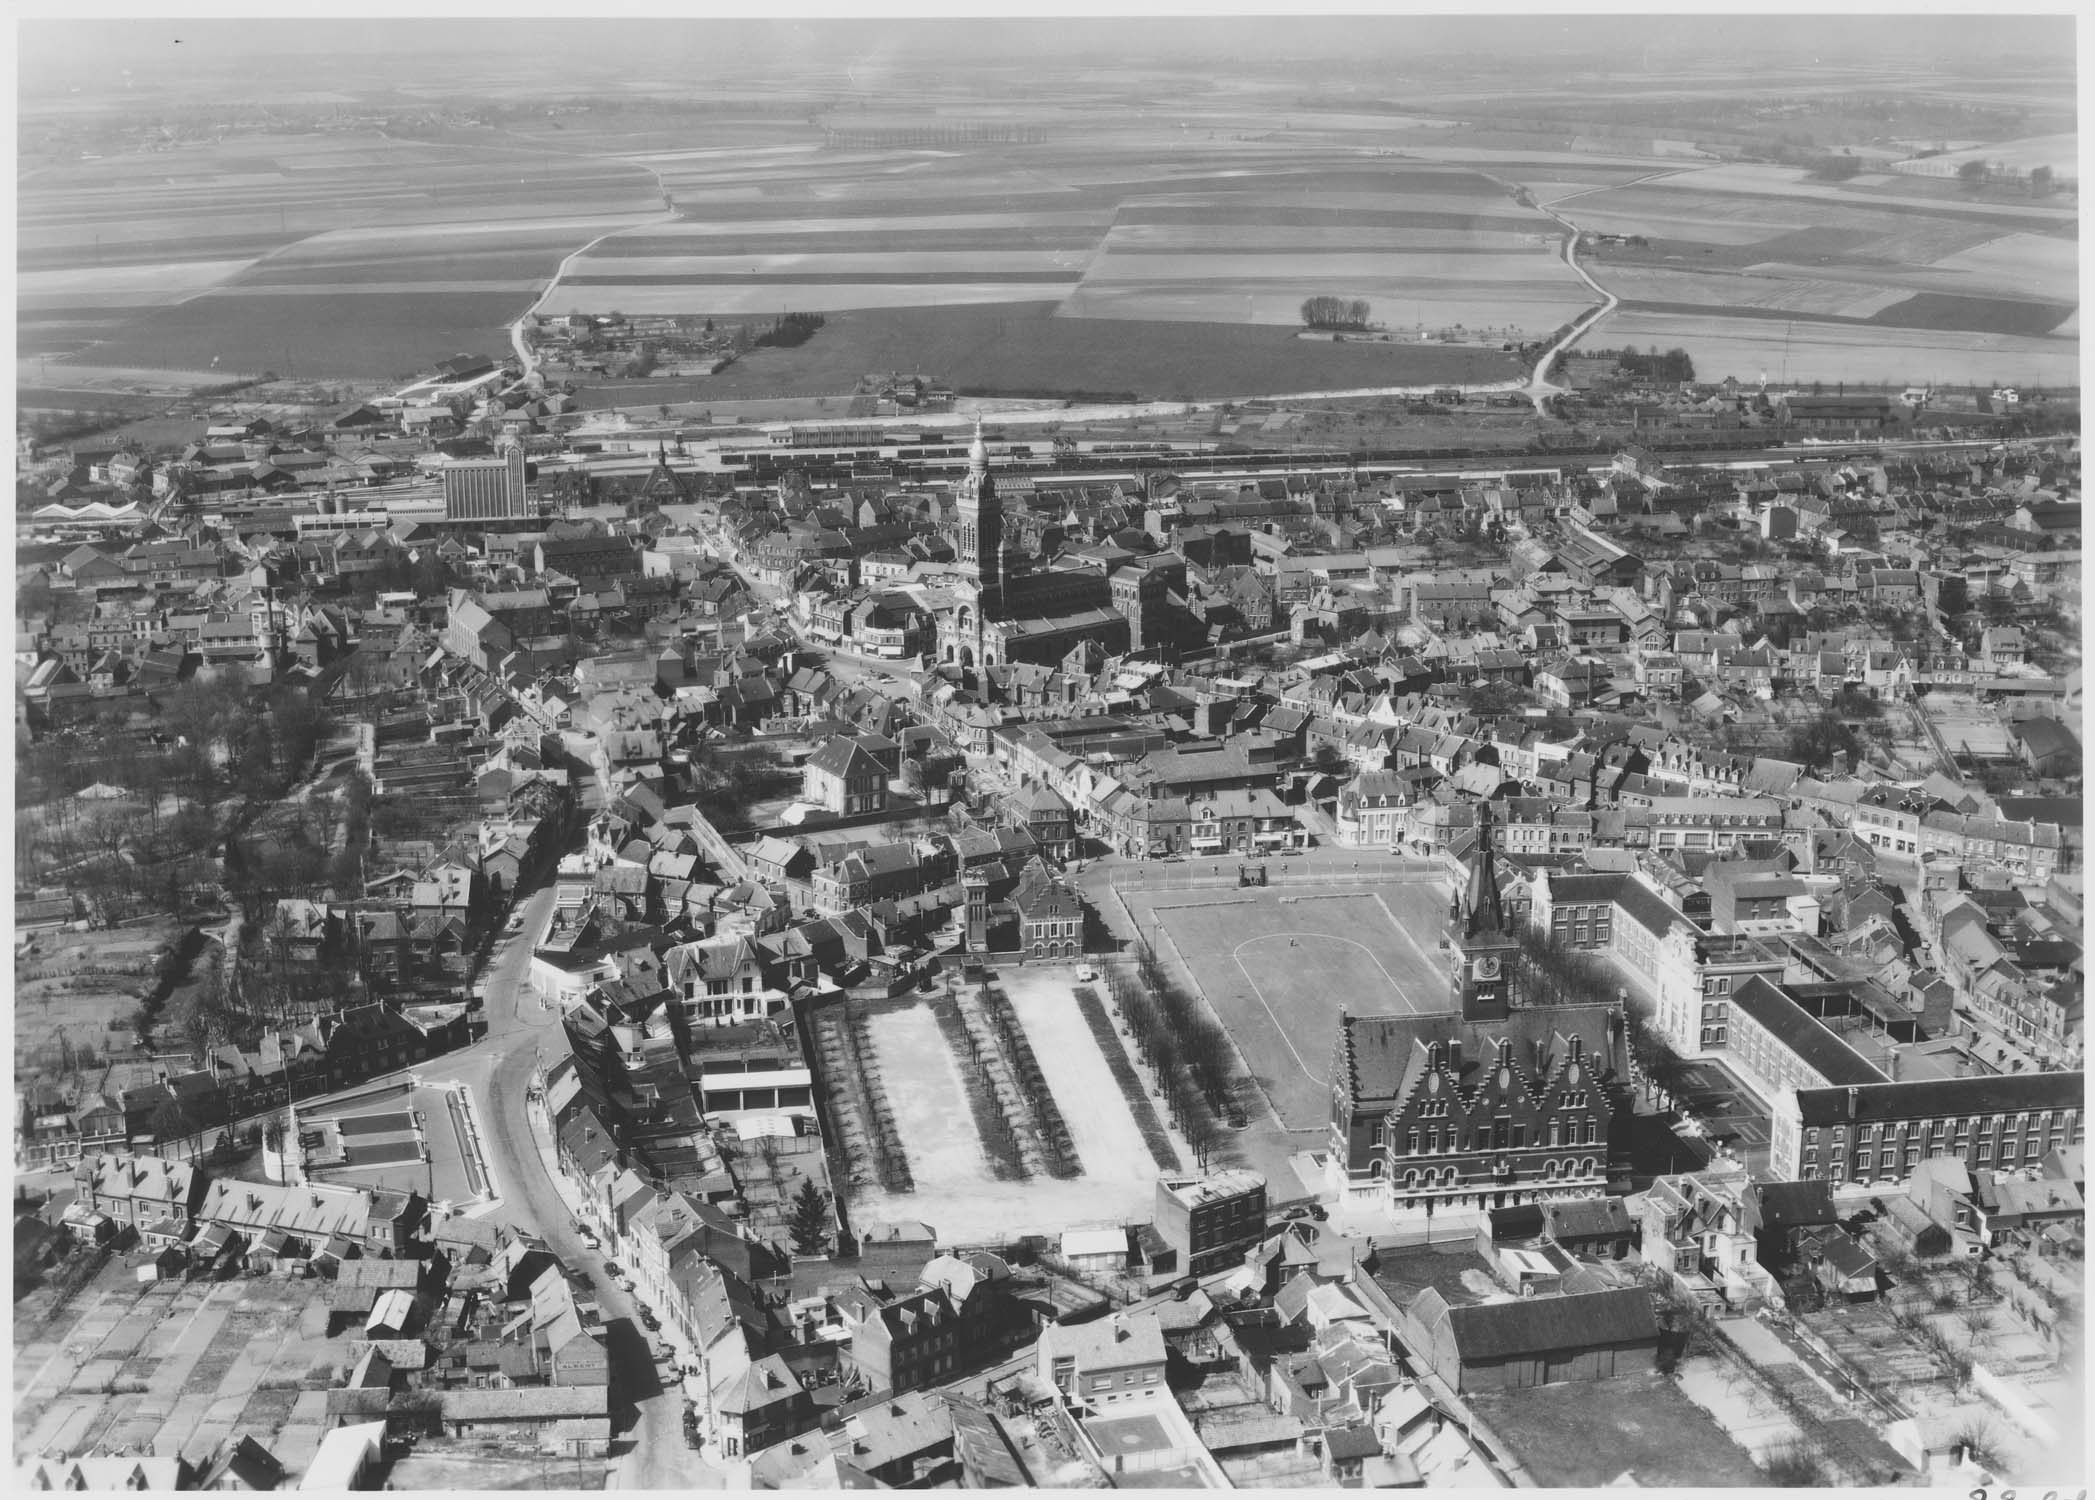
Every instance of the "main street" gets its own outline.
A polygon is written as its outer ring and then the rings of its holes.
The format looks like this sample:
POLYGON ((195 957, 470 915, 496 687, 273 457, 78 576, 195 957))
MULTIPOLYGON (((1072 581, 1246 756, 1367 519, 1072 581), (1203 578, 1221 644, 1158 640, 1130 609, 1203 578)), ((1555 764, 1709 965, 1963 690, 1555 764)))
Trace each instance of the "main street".
POLYGON ((604 1257, 580 1238, 574 1215, 549 1174, 530 1120, 528 1097, 534 1074, 563 1054, 566 1044, 557 1013, 543 1009, 527 982, 532 945, 551 917, 556 892, 548 885, 518 907, 525 919, 520 933, 503 937, 485 974, 487 1036, 435 1066, 472 1089, 499 1204, 486 1217, 538 1235, 564 1263, 587 1274, 604 1316, 604 1334, 611 1365, 614 1426, 621 1429, 610 1483, 617 1488, 658 1489, 721 1488, 726 1481, 685 1442, 682 1424, 683 1396, 672 1379, 667 1385, 653 1354, 653 1341, 638 1320, 636 1303, 606 1274, 604 1257))

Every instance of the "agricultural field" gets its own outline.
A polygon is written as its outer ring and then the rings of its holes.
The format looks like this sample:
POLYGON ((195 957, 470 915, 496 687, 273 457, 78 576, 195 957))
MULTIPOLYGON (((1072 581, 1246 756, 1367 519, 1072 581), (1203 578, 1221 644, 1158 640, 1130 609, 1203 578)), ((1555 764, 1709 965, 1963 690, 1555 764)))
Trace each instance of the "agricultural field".
POLYGON ((1002 301, 970 305, 871 308, 832 313, 818 336, 797 348, 755 350, 718 375, 696 382, 677 382, 685 400, 727 401, 803 395, 846 396, 865 371, 900 369, 934 371, 962 391, 1017 396, 1073 395, 1082 392, 1187 400, 1206 395, 1275 395, 1314 391, 1519 381, 1518 362, 1495 349, 1438 344, 1309 341, 1281 328, 1226 323, 1060 318, 1054 301, 1002 301))
MULTIPOLYGON (((1507 348, 1542 340, 1592 306, 1593 292, 1564 262, 1552 204, 1587 231, 1647 242, 1587 250, 1584 263, 1625 302, 1588 340, 1690 346, 1704 375, 1757 375, 1769 318, 1785 322, 1790 379, 1907 379, 1914 348, 1936 351, 1942 378, 2056 382, 2077 359, 2078 262, 2074 199, 1958 183, 1962 160, 2078 176, 2069 97, 2045 77, 1949 88, 1935 74, 1884 64, 1860 92, 1831 93, 1818 73, 1769 71, 1749 94, 1721 72, 1571 88, 1479 75, 1405 81, 1402 103, 1355 79, 1318 96, 1264 77, 1186 76, 1159 64, 1088 73, 1056 62, 959 81, 890 58, 876 65, 886 84, 775 62, 749 88, 684 105, 671 78, 574 79, 579 104, 506 75, 476 83, 490 106, 383 132, 367 127, 251 134, 69 160, 33 153, 19 183, 18 356, 39 360, 35 386, 78 387, 88 367, 124 366, 327 380, 386 380, 458 350, 498 351, 520 313, 696 314, 746 320, 817 311, 830 323, 801 351, 762 350, 687 400, 838 396, 869 372, 909 368, 968 393, 1262 395, 1517 379, 1507 348), (1279 346, 1254 335, 1292 331, 1309 296, 1360 299, 1407 347, 1279 346), (1860 172, 1844 182, 1740 155, 1791 140, 1851 151, 1860 172), (996 348, 985 325, 1038 347, 996 348)), ((435 82, 336 96, 381 116, 444 93, 435 82)))
POLYGON ((1869 173, 1840 183, 1813 181, 1803 169, 1730 162, 1565 199, 1562 210, 1587 232, 1643 237, 1641 246, 1599 245, 1586 252, 1585 265, 1623 304, 1595 337, 1608 345, 1653 343, 1686 348, 1704 378, 1910 382, 1940 379, 2070 385, 2077 380, 2078 241, 2071 203, 1976 201, 1932 194, 1916 179, 1869 173))
MULTIPOLYGON (((1561 261, 1554 221, 1514 200, 1510 187, 1463 168, 1359 160, 1354 154, 1219 145, 1195 151, 1089 140, 1068 148, 1008 148, 927 160, 925 152, 770 152, 754 167, 763 192, 751 192, 752 163, 725 152, 679 161, 679 176, 664 179, 681 219, 606 236, 570 263, 539 309, 548 313, 677 313, 735 318, 794 310, 835 314, 890 313, 876 325, 895 342, 885 367, 925 369, 964 390, 1180 388, 1187 394, 1257 394, 1402 383, 1417 355, 1380 351, 1367 357, 1334 344, 1278 356, 1270 345, 1203 339, 1196 359, 1126 362, 1127 333, 1096 325, 1118 322, 1297 329, 1307 296, 1368 300, 1374 320, 1412 335, 1447 330, 1472 355, 1545 336, 1591 305, 1591 293, 1561 261), (1028 330, 1050 347, 1024 351, 1024 368, 991 367, 950 354, 951 308, 1043 302, 1066 328, 1028 330), (1083 373, 1060 373, 1065 354, 1083 373)), ((765 355, 766 394, 834 393, 879 364, 853 357, 827 385, 810 384, 765 355)), ((1428 358, 1418 380, 1512 378, 1511 360, 1481 361, 1479 376, 1428 358)), ((840 344, 835 316, 814 344, 840 344)), ((749 393, 723 380, 722 397, 749 393)))
POLYGON ((18 188, 18 356, 44 356, 82 369, 111 366, 208 371, 219 380, 271 370, 323 379, 388 378, 461 350, 493 352, 507 346, 506 326, 532 302, 567 254, 606 230, 661 211, 661 198, 646 170, 620 162, 562 156, 510 142, 449 145, 346 132, 240 139, 47 167, 26 174, 18 188))
POLYGON ((1720 379, 1728 372, 1750 382, 1763 374, 1778 383, 1845 381, 1896 386, 1989 383, 2044 387, 2073 387, 2079 383, 2078 340, 2070 337, 2020 338, 2002 334, 1887 327, 1873 322, 1839 323, 1624 309, 1604 321, 1596 341, 1611 346, 1681 347, 1690 355, 1698 374, 1720 379))

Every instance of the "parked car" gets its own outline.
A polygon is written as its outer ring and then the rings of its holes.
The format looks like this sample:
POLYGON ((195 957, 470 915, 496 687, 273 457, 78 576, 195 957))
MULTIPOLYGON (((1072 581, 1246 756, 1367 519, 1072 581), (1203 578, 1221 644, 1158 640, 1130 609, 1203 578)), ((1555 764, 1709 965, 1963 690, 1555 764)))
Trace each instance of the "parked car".
POLYGON ((659 1320, 648 1307, 642 1306, 637 1309, 638 1319, 649 1332, 658 1332, 661 1326, 659 1320))
POLYGON ((624 1282, 624 1273, 617 1263, 607 1258, 603 1263, 603 1267, 607 1276, 617 1282, 624 1282))
POLYGON ((1087 965, 1079 969, 1077 975, 1078 980, 1082 982, 1094 982, 1098 980, 1099 976, 1096 969, 1087 965))

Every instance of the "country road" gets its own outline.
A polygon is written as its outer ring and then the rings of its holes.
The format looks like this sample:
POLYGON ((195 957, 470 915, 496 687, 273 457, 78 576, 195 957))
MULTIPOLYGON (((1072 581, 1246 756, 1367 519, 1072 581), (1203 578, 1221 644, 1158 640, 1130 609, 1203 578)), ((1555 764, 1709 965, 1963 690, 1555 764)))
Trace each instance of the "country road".
MULTIPOLYGON (((1578 261, 1576 253, 1581 227, 1558 211, 1556 205, 1600 188, 1586 188, 1534 206, 1552 218, 1566 231, 1559 257, 1603 302, 1579 315, 1537 361, 1525 392, 1540 416, 1547 416, 1546 399, 1562 390, 1547 380, 1549 365, 1620 305, 1620 299, 1597 281, 1578 261)), ((1642 176, 1620 186, 1625 188, 1669 174, 1671 169, 1642 176)), ((1510 188, 1515 186, 1493 176, 1492 180, 1510 188)))

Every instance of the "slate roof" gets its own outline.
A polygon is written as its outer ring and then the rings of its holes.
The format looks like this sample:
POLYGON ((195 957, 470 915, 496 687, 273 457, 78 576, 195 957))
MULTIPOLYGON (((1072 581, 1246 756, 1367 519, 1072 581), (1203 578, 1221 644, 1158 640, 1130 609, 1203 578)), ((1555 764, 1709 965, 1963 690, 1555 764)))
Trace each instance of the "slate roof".
POLYGON ((1870 1084, 1885 1082, 1883 1073, 1862 1058, 1776 986, 1756 974, 1737 987, 1731 1000, 1735 1011, 1748 1016, 1830 1085, 1870 1084))
POLYGON ((1464 1362, 1517 1358, 1526 1355, 1620 1343, 1656 1342, 1658 1329, 1649 1294, 1640 1287, 1447 1308, 1446 1316, 1464 1362))
POLYGON ((1760 1229, 1780 1231, 1795 1227, 1831 1224, 1835 1219, 1830 1183, 1823 1181, 1795 1181, 1791 1182, 1763 1182, 1752 1184, 1749 1190, 1749 1200, 1756 1204, 1757 1224, 1760 1229))
POLYGON ((2053 1109, 2081 1109, 2085 1102, 2085 1076, 2079 1071, 1873 1083, 1853 1088, 1833 1087, 1798 1090, 1796 1096, 1802 1124, 1807 1127, 1936 1116, 1979 1115, 2053 1109), (1853 1114, 1848 1113, 1851 1094, 1855 1105, 1853 1114))

